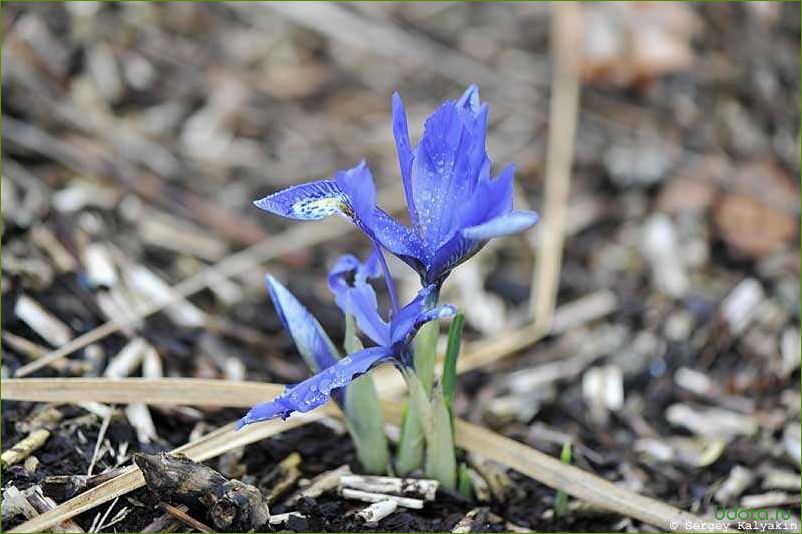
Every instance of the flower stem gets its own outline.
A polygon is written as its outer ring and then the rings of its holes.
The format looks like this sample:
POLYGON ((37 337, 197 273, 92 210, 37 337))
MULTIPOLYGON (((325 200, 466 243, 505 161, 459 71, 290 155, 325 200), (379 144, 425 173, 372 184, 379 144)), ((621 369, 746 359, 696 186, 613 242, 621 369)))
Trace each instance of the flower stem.
POLYGON ((397 294, 394 281, 389 271, 389 269, 381 247, 375 240, 373 244, 378 256, 385 280, 390 298, 392 311, 391 312, 391 316, 396 314, 399 309, 397 294))

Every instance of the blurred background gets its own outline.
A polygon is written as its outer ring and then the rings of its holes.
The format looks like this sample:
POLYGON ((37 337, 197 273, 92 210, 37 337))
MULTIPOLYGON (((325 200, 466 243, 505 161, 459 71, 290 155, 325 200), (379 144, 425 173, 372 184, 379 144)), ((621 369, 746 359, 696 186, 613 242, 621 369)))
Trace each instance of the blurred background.
MULTIPOLYGON (((294 224, 259 211, 250 202, 287 185, 330 176, 366 157, 387 210, 403 208, 390 119, 390 95, 398 90, 406 103, 413 142, 419 138, 424 118, 444 99, 457 98, 469 83, 478 83, 491 110, 488 149, 496 171, 510 161, 517 163, 517 207, 543 210, 552 96, 552 10, 548 3, 89 3, 3 3, 2 96, 2 377, 112 318, 132 316, 143 298, 169 298, 177 284, 237 252, 273 239, 248 269, 232 279, 207 280, 191 297, 39 370, 33 376, 107 376, 122 347, 143 338, 160 375, 293 382, 307 374, 265 296, 262 281, 267 270, 280 279, 312 310, 336 340, 343 334, 339 315, 327 290, 324 272, 341 252, 367 253, 367 243, 344 223, 294 224)), ((681 4, 662 3, 587 3, 574 14, 580 94, 557 308, 565 324, 552 335, 505 360, 464 375, 457 403, 458 414, 554 455, 570 439, 577 465, 636 490, 697 513, 717 504, 800 508, 799 5, 779 2, 681 4)), ((451 276, 443 297, 466 309, 470 340, 491 339, 529 321, 532 274, 540 245, 539 230, 495 242, 451 276)), ((224 419, 209 411, 150 409, 145 420, 121 418, 109 448, 128 440, 132 450, 165 449, 224 419)), ((551 505, 538 498, 544 487, 518 481, 522 494, 510 499, 507 519, 538 527, 551 505)), ((93 451, 66 434, 42 474, 84 469, 93 451)), ((33 405, 3 402, 3 445, 23 436, 13 423, 26 418, 33 405)), ((413 292, 418 279, 398 262, 392 266, 406 292, 413 292)), ((612 517, 601 530, 637 528, 612 517)), ((257 458, 270 462, 277 455, 263 446, 257 458)), ((567 526, 581 529, 581 511, 567 526)), ((11 481, 35 476, 12 471, 11 481)), ((142 376, 136 365, 125 373, 142 376)))

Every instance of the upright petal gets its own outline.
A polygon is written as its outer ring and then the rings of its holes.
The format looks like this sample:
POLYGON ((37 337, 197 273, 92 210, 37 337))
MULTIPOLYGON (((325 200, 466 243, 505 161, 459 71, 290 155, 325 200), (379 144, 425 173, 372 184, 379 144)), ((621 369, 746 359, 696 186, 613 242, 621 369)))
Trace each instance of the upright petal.
POLYGON ((397 92, 392 95, 393 127, 393 133, 395 140, 398 160, 407 202, 410 219, 413 226, 418 226, 418 216, 414 201, 412 186, 412 164, 414 157, 409 136, 406 113, 404 105, 400 96, 397 92))
POLYGON ((270 297, 285 328, 292 338, 300 354, 313 372, 318 372, 337 363, 339 356, 337 349, 313 315, 295 298, 290 291, 273 277, 268 275, 265 280, 270 297))
POLYGON ((479 116, 481 103, 480 100, 479 89, 476 84, 471 84, 463 93, 458 101, 458 107, 471 113, 475 117, 479 116))
POLYGON ((475 87, 469 89, 459 102, 445 101, 425 123, 423 138, 416 150, 412 168, 412 185, 414 201, 418 214, 418 231, 425 243, 430 256, 436 248, 448 240, 456 230, 460 210, 473 194, 481 173, 488 165, 485 144, 488 107, 478 103, 478 91, 475 87))
POLYGON ((513 188, 514 164, 508 164, 496 179, 490 179, 489 175, 480 179, 474 193, 461 212, 458 227, 463 228, 477 225, 499 216, 509 213, 512 209, 514 192, 513 188))
POLYGON ((347 204, 345 196, 338 185, 333 180, 322 180, 293 186, 270 195, 254 202, 256 206, 264 210, 287 218, 303 220, 318 220, 339 212, 343 212, 347 204))
POLYGON ((293 412, 308 412, 324 404, 334 390, 344 387, 357 377, 363 374, 392 356, 391 349, 383 347, 374 347, 355 352, 345 357, 332 366, 296 385, 287 387, 283 393, 269 402, 258 405, 251 409, 237 424, 237 430, 245 425, 278 417, 285 419, 293 412))

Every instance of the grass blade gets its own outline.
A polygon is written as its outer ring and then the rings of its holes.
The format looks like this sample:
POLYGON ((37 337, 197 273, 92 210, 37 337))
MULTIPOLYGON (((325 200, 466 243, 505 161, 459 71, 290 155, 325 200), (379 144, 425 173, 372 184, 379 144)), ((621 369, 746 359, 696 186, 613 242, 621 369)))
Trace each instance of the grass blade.
MULTIPOLYGON (((564 515, 567 505, 567 494, 562 490, 558 490, 555 499, 554 512, 555 518, 559 519, 564 515)), ((563 445, 560 457, 562 463, 567 465, 571 463, 571 441, 566 441, 563 445)))
POLYGON ((456 391, 457 362, 459 354, 463 327, 464 325, 464 314, 460 313, 453 318, 448 333, 448 341, 444 364, 442 382, 444 399, 450 413, 452 411, 453 401, 456 391))

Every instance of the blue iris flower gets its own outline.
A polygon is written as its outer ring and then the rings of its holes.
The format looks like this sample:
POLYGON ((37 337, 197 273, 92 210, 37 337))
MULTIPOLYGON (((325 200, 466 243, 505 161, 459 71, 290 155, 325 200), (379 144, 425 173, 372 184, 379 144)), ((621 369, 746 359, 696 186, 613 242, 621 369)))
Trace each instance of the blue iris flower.
POLYGON ((292 294, 273 277, 268 276, 267 285, 270 296, 286 329, 293 338, 300 353, 317 374, 298 384, 287 387, 281 395, 266 403, 255 406, 237 423, 237 428, 256 422, 280 417, 285 419, 293 412, 308 412, 323 404, 332 396, 338 401, 338 391, 356 378, 382 363, 391 362, 403 367, 412 367, 410 343, 418 329, 426 322, 455 315, 455 309, 449 305, 433 306, 435 288, 432 284, 421 290, 411 302, 399 310, 387 321, 380 316, 375 292, 368 279, 380 275, 379 254, 375 253, 363 264, 353 255, 343 255, 329 272, 329 285, 341 310, 354 317, 361 331, 377 345, 352 353, 339 360, 337 350, 318 322, 292 294))
MULTIPOLYGON (((255 202, 258 207, 276 214, 294 219, 315 220, 337 213, 344 215, 360 228, 373 242, 396 255, 419 273, 424 285, 440 285, 453 268, 472 256, 492 238, 522 232, 537 223, 538 215, 534 212, 513 210, 513 164, 506 166, 496 178, 491 177, 491 163, 486 151, 488 104, 480 102, 478 87, 472 84, 457 101, 447 100, 425 121, 423 136, 416 147, 411 146, 404 106, 398 93, 393 95, 393 129, 411 226, 404 225, 376 206, 376 193, 372 175, 364 160, 351 169, 337 172, 333 178, 290 187, 255 202)), ((391 299, 395 293, 389 284, 391 299)))

